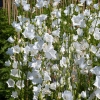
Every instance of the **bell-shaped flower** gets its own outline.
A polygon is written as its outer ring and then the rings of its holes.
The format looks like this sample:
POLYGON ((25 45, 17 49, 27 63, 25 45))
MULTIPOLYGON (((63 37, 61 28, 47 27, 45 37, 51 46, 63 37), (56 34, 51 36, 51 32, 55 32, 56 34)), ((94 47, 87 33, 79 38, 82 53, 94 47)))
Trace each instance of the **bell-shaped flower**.
POLYGON ((51 15, 55 16, 57 18, 61 17, 61 11, 57 9, 53 9, 55 10, 52 12, 51 11, 51 15))
POLYGON ((13 21, 12 26, 15 28, 16 32, 21 32, 22 30, 21 25, 20 27, 20 23, 14 22, 13 21))
POLYGON ((47 52, 45 52, 45 54, 46 58, 51 59, 56 59, 57 58, 56 55, 56 51, 53 49, 52 49, 47 52))
POLYGON ((53 36, 48 34, 49 33, 45 33, 44 38, 45 41, 47 42, 51 42, 52 44, 53 40, 53 36))
POLYGON ((11 43, 14 43, 15 40, 11 37, 13 36, 10 36, 7 41, 11 43))
POLYGON ((52 33, 54 36, 58 36, 59 37, 60 32, 60 28, 59 28, 56 30, 52 31, 52 33))
POLYGON ((12 91, 12 93, 11 97, 15 98, 13 99, 18 98, 18 94, 17 91, 12 91))
POLYGON ((64 12, 66 16, 70 14, 70 6, 67 6, 65 10, 64 11, 64 12))
POLYGON ((6 82, 8 85, 8 87, 14 87, 15 83, 16 82, 12 79, 10 79, 6 82))
POLYGON ((30 50, 30 48, 27 44, 27 46, 25 46, 24 51, 25 54, 29 54, 30 50))
POLYGON ((11 69, 11 74, 9 74, 15 77, 19 77, 20 78, 21 77, 20 73, 21 75, 21 71, 18 69, 11 69))
POLYGON ((13 53, 18 53, 19 54, 20 53, 20 49, 19 45, 15 45, 17 46, 12 47, 13 51, 13 53))
POLYGON ((72 20, 73 26, 78 26, 83 28, 86 27, 85 21, 84 20, 84 16, 81 14, 77 15, 78 16, 74 15, 73 16, 71 20, 72 20))
POLYGON ((16 83, 17 88, 22 89, 20 88, 24 88, 24 80, 18 80, 16 83))
POLYGON ((8 51, 7 49, 6 54, 11 55, 13 55, 13 49, 12 48, 8 48, 8 51))
POLYGON ((100 89, 100 76, 96 76, 96 79, 94 85, 95 86, 100 89))
POLYGON ((6 61, 5 62, 5 66, 10 66, 11 64, 10 60, 6 61))
POLYGON ((77 33, 79 36, 83 36, 83 30, 80 28, 77 29, 77 33))
POLYGON ((51 78, 48 72, 46 71, 44 71, 44 81, 51 81, 51 78))
POLYGON ((82 91, 81 93, 81 97, 84 98, 86 98, 86 91, 82 91))
POLYGON ((56 90, 57 86, 57 83, 55 82, 50 84, 50 89, 55 90, 56 90))
POLYGON ((96 55, 99 59, 100 58, 100 47, 96 53, 96 55))
POLYGON ((66 61, 67 63, 67 61, 65 57, 61 57, 63 58, 60 60, 60 66, 62 67, 64 67, 62 66, 67 67, 66 61))
POLYGON ((24 36, 24 38, 27 38, 31 40, 34 39, 35 35, 35 33, 33 29, 24 29, 26 30, 22 33, 24 36))
POLYGON ((25 11, 29 11, 30 7, 30 4, 25 4, 24 3, 23 8, 25 11))
POLYGON ((96 40, 100 40, 100 29, 99 28, 95 28, 94 34, 93 35, 96 40))
POLYGON ((32 80, 32 82, 34 85, 37 84, 42 83, 42 78, 40 73, 39 70, 32 69, 34 70, 32 72, 28 72, 28 77, 27 78, 28 80, 32 80))
POLYGON ((15 59, 12 65, 13 68, 17 68, 18 66, 18 61, 15 61, 15 59))
POLYGON ((63 100, 73 100, 72 92, 71 92, 67 90, 65 90, 62 94, 62 96, 63 100))
POLYGON ((94 92, 97 98, 100 99, 100 89, 98 89, 94 92))
POLYGON ((96 66, 90 70, 92 74, 95 74, 96 76, 100 76, 100 67, 98 66, 96 66))

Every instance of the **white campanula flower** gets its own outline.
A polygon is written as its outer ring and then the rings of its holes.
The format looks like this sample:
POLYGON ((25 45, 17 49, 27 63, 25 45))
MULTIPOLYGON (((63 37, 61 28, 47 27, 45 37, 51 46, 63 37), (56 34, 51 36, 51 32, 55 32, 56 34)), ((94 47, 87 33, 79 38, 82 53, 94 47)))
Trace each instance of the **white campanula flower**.
POLYGON ((17 46, 12 47, 13 51, 13 53, 15 53, 19 54, 20 53, 20 49, 19 45, 15 45, 17 46))
POLYGON ((97 51, 96 46, 92 45, 91 44, 90 51, 95 54, 97 51))
POLYGON ((96 76, 100 76, 100 66, 96 66, 90 70, 92 74, 95 74, 96 76))
POLYGON ((62 94, 62 96, 63 100, 73 100, 73 97, 71 92, 67 90, 65 90, 62 94))
POLYGON ((57 9, 53 9, 55 10, 51 12, 51 15, 56 17, 57 18, 61 17, 61 11, 57 9))
POLYGON ((13 21, 12 26, 15 28, 16 32, 21 32, 22 30, 21 25, 20 27, 20 23, 14 22, 13 21))
POLYGON ((82 91, 81 93, 81 97, 84 98, 86 98, 86 91, 82 91))
POLYGON ((83 14, 79 14, 76 16, 77 15, 73 15, 72 20, 71 18, 73 25, 74 26, 78 26, 83 28, 86 27, 86 26, 83 14))
POLYGON ((52 28, 57 27, 58 27, 61 21, 61 19, 59 18, 53 21, 52 22, 52 28))
POLYGON ((37 84, 42 83, 42 78, 40 73, 39 70, 37 70, 33 69, 32 72, 28 72, 28 77, 27 78, 28 80, 32 80, 32 84, 35 84, 33 85, 37 84))
POLYGON ((25 46, 24 51, 25 54, 29 54, 30 50, 30 48, 27 44, 27 46, 25 46))
POLYGON ((10 66, 11 64, 10 60, 6 61, 5 62, 5 66, 10 66))
POLYGON ((100 57, 100 48, 99 48, 96 53, 96 55, 99 59, 100 57))
POLYGON ((78 35, 81 36, 83 36, 83 29, 79 28, 76 30, 78 35))
POLYGON ((13 49, 12 48, 8 48, 8 51, 7 49, 6 54, 11 55, 13 55, 13 49))
POLYGON ((93 35, 96 40, 100 40, 100 29, 99 28, 95 28, 94 34, 93 35))
POLYGON ((67 63, 67 61, 65 57, 61 57, 63 58, 60 60, 60 66, 62 67, 64 67, 62 66, 67 67, 66 61, 67 63))
POLYGON ((19 0, 15 0, 14 2, 16 6, 19 6, 21 1, 19 0))
POLYGON ((80 10, 79 6, 76 5, 75 10, 77 12, 81 11, 80 10))
POLYGON ((65 10, 64 11, 64 12, 66 16, 70 14, 70 6, 67 6, 65 10))
POLYGON ((93 85, 100 89, 100 76, 96 76, 96 79, 94 84, 93 85))
POLYGON ((51 42, 52 44, 53 40, 53 36, 48 34, 49 33, 45 33, 44 38, 45 41, 47 42, 51 42))
POLYGON ((59 28, 56 30, 52 31, 52 33, 54 36, 58 36, 59 37, 60 32, 60 28, 59 28))
POLYGON ((36 8, 37 7, 39 9, 43 7, 48 7, 48 5, 50 1, 50 0, 45 1, 47 0, 37 0, 36 8))
POLYGON ((24 88, 24 80, 18 80, 16 83, 17 88, 22 89, 20 88, 24 88))
POLYGON ((94 92, 97 98, 100 99, 100 89, 98 89, 94 92))
POLYGON ((53 7, 57 6, 60 2, 62 0, 54 0, 53 5, 53 7))
POLYGON ((49 44, 45 43, 44 43, 42 47, 42 48, 44 52, 48 52, 50 50, 54 48, 52 44, 53 43, 47 43, 49 44))
POLYGON ((86 9, 85 9, 84 13, 83 11, 84 16, 90 16, 90 10, 86 9))
POLYGON ((18 98, 18 94, 17 91, 12 91, 12 93, 11 97, 16 98, 18 98))
POLYGON ((20 79, 21 75, 21 71, 18 69, 11 69, 11 74, 9 74, 15 77, 19 77, 20 79))
POLYGON ((14 43, 15 40, 11 37, 13 36, 10 36, 7 40, 8 42, 13 43, 14 43))
POLYGON ((78 35, 73 35, 73 40, 76 41, 77 41, 78 37, 78 35))
POLYGON ((46 71, 44 71, 44 81, 51 81, 51 78, 48 72, 46 71))
POLYGON ((51 59, 56 59, 56 57, 57 59, 56 54, 58 52, 53 49, 48 50, 50 51, 45 52, 45 54, 46 58, 51 59))
POLYGON ((32 62, 29 62, 29 66, 37 70, 41 67, 41 65, 42 61, 40 60, 36 60, 32 62))
POLYGON ((51 92, 49 88, 50 88, 49 84, 45 84, 45 88, 42 89, 42 95, 45 96, 47 94, 49 97, 51 94, 51 92))
POLYGON ((52 67, 53 72, 54 71, 58 71, 59 69, 57 64, 54 64, 52 67))
POLYGON ((25 11, 29 11, 30 7, 30 4, 25 4, 24 3, 23 8, 25 11))
POLYGON ((57 84, 58 83, 54 82, 50 84, 50 89, 55 90, 56 90, 57 84))
POLYGON ((6 82, 8 85, 8 87, 14 87, 15 83, 16 82, 12 79, 10 79, 6 82))
POLYGON ((33 86, 33 93, 39 93, 41 90, 41 85, 40 84, 37 86, 33 86))
POLYGON ((83 69, 87 67, 87 64, 85 63, 85 59, 86 58, 82 57, 81 58, 77 60, 77 63, 81 69, 83 69))
POLYGON ((12 65, 13 68, 17 68, 18 66, 18 61, 15 61, 15 59, 12 65))
POLYGON ((98 4, 94 4, 93 6, 97 11, 99 8, 99 4, 97 3, 98 4))
POLYGON ((34 39, 35 35, 35 33, 33 29, 25 29, 23 33, 22 33, 24 36, 24 38, 27 38, 31 40, 34 39))

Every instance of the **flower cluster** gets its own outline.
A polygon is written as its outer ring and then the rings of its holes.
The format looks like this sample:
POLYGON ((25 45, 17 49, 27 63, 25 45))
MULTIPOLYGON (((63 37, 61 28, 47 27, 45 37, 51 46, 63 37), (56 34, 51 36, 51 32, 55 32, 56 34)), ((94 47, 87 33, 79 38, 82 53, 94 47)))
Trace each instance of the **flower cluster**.
MULTIPOLYGON (((42 7, 44 10, 48 9, 47 14, 40 14, 35 16, 31 18, 27 18, 23 15, 18 15, 18 22, 13 22, 12 25, 15 29, 15 33, 16 33, 14 37, 10 36, 8 39, 8 42, 12 43, 12 47, 9 47, 6 53, 11 57, 5 63, 5 65, 11 68, 10 76, 12 77, 7 80, 8 87, 12 87, 13 89, 11 97, 20 99, 22 98, 25 100, 29 97, 26 91, 31 88, 33 93, 33 97, 29 100, 80 100, 83 98, 86 100, 91 100, 94 98, 100 99, 100 63, 97 62, 100 60, 100 41, 99 43, 100 37, 100 14, 98 4, 93 4, 92 0, 80 0, 81 5, 86 1, 88 7, 84 10, 78 5, 72 4, 66 5, 66 9, 59 8, 59 3, 60 5, 61 0, 53 0, 52 2, 49 0, 37 0, 35 7, 40 10, 42 7), (94 73, 96 75, 96 79, 94 82, 94 73), (93 10, 91 8, 92 6, 93 10)), ((15 4, 19 7, 20 5, 26 13, 31 10, 30 4, 27 3, 27 0, 15 0, 15 4)), ((33 14, 34 15, 35 11, 33 14)))

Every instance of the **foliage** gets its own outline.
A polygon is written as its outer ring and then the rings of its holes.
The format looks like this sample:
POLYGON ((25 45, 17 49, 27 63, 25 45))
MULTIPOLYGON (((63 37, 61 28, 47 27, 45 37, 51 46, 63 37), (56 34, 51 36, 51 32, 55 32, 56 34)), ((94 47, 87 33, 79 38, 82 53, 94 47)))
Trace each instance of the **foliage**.
POLYGON ((7 57, 6 52, 7 48, 11 46, 11 44, 9 44, 7 40, 9 36, 13 35, 14 31, 14 30, 11 25, 8 24, 8 17, 5 11, 6 10, 4 10, 0 8, 0 100, 5 100, 3 99, 7 100, 5 99, 9 98, 10 94, 10 91, 7 86, 6 82, 9 77, 9 75, 10 69, 4 65, 4 63, 7 59, 8 61, 8 55, 7 57))

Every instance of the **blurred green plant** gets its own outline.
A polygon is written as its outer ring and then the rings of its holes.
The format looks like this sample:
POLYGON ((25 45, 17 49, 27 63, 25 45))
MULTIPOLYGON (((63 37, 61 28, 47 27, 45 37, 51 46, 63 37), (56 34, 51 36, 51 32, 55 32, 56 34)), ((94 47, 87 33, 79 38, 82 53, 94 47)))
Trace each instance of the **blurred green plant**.
POLYGON ((10 99, 10 90, 7 86, 6 81, 8 80, 10 73, 9 75, 10 69, 9 67, 5 67, 4 63, 7 59, 8 61, 8 55, 6 55, 6 51, 9 46, 10 48, 10 45, 7 40, 9 38, 7 37, 13 36, 14 30, 11 25, 8 24, 8 17, 4 9, 0 8, 0 100, 8 100, 9 97, 10 99))

